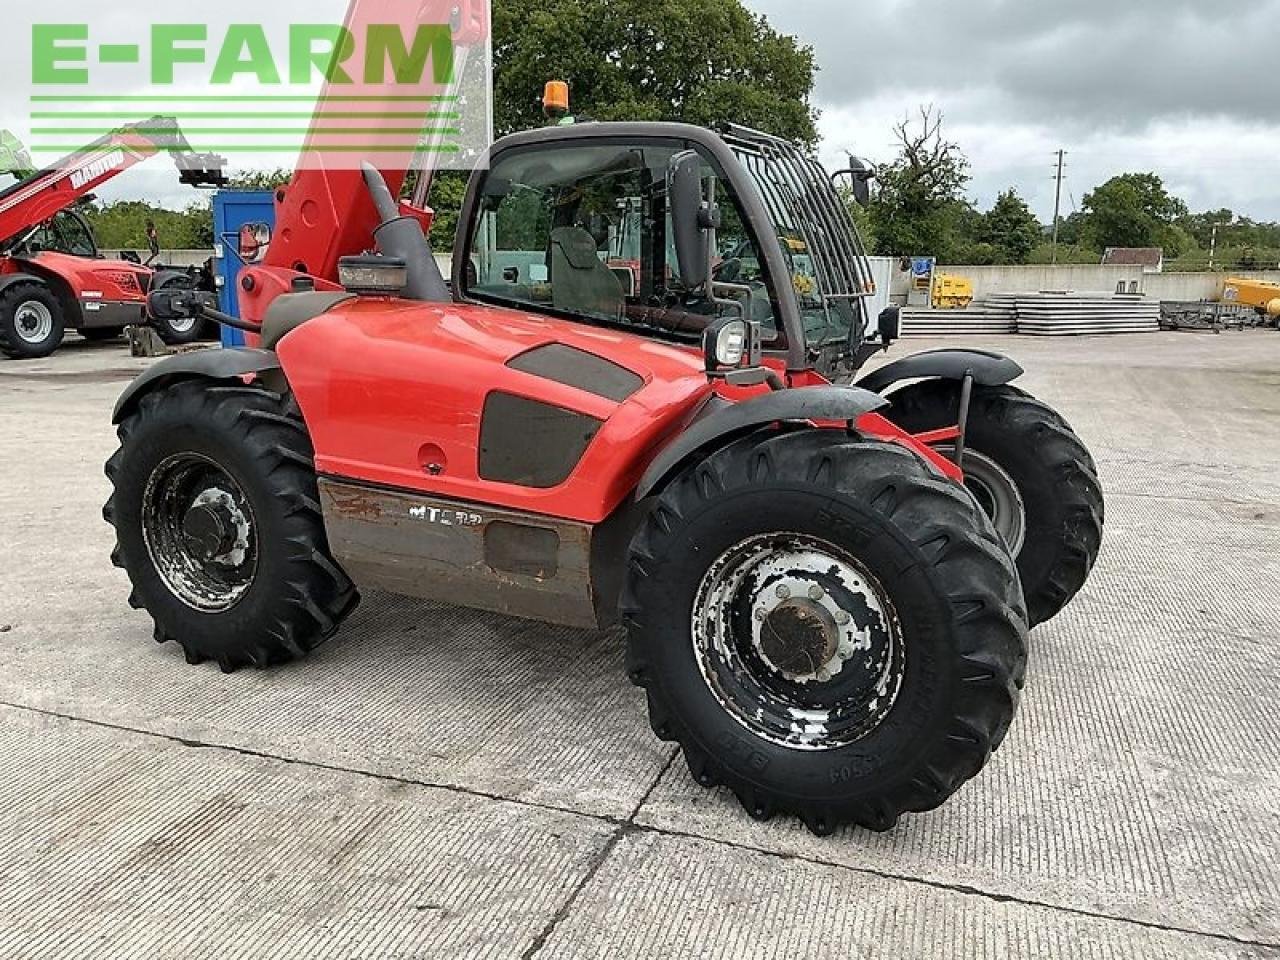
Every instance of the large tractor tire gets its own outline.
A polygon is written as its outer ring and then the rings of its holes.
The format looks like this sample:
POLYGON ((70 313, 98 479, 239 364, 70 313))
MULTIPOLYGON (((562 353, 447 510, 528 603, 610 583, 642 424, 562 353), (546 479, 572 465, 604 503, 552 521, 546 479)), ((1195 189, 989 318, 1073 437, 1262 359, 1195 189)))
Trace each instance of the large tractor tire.
MULTIPOLYGON (((1015 556, 1033 628, 1053 618, 1076 596, 1088 579, 1100 551, 1105 517, 1104 496, 1093 457, 1065 419, 1047 406, 1015 387, 974 387, 968 422, 964 465, 967 486, 982 505, 1015 556)), ((956 382, 926 381, 893 393, 889 418, 900 427, 917 434, 956 424, 962 387, 956 382)), ((955 445, 941 445, 938 451, 952 457, 955 445)))
POLYGON ((40 359, 52 355, 62 343, 65 335, 65 319, 62 306, 54 292, 43 284, 23 281, 13 284, 0 295, 0 352, 12 359, 40 359))
POLYGON ((146 396, 120 427, 121 447, 105 468, 115 490, 103 513, 118 533, 113 562, 127 571, 132 584, 131 605, 151 613, 157 642, 177 641, 192 664, 213 660, 227 673, 246 666, 264 668, 300 658, 333 634, 358 602, 357 590, 330 555, 318 498, 312 445, 293 399, 259 387, 188 380, 146 396))
POLYGON ((629 678, 646 690, 652 727, 660 738, 679 743, 694 779, 706 788, 725 784, 756 819, 795 813, 818 836, 849 822, 880 831, 891 829, 903 813, 933 810, 981 770, 1010 727, 1025 675, 1027 625, 1016 571, 990 523, 967 493, 938 478, 909 451, 829 430, 767 431, 738 440, 686 470, 661 493, 631 545, 622 608, 629 635, 629 678))

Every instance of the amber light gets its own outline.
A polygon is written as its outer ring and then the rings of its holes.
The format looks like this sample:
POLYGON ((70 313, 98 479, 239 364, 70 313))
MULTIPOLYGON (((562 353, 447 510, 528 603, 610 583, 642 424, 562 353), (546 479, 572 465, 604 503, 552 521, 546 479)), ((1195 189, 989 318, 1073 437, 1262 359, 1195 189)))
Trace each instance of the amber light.
POLYGON ((543 104, 544 110, 549 114, 567 114, 570 107, 570 101, 569 86, 567 82, 555 80, 547 83, 544 91, 543 104))

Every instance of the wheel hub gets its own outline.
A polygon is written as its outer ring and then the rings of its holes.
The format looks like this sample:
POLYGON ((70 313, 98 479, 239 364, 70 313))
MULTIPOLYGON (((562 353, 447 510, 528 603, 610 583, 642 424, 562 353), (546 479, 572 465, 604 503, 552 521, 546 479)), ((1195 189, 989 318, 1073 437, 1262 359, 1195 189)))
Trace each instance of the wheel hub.
POLYGON ((18 336, 26 342, 34 344, 42 343, 51 335, 53 328, 52 312, 41 302, 28 302, 20 305, 15 314, 14 324, 18 336))
POLYGON ((887 595, 867 569, 839 548, 795 533, 755 537, 724 553, 708 570, 695 601, 692 636, 704 679, 731 716, 757 736, 798 749, 833 749, 864 737, 884 719, 895 702, 902 679, 904 655, 897 617, 887 595))
POLYGON ((237 483, 217 465, 196 454, 178 454, 158 466, 150 478, 143 499, 142 530, 155 569, 172 593, 188 605, 203 612, 222 612, 236 605, 252 584, 257 571, 257 550, 252 511, 237 483))
POLYGON ((761 635, 761 651, 766 661, 783 674, 792 678, 815 675, 833 660, 839 650, 839 629, 833 616, 823 607, 806 599, 784 602, 765 615, 761 635))

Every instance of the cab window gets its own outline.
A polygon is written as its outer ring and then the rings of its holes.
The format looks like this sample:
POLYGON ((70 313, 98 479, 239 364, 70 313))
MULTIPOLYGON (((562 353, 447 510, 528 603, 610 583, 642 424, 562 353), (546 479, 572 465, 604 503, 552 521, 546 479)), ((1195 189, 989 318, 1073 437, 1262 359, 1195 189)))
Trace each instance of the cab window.
MULTIPOLYGON (((676 145, 592 144, 510 152, 499 159, 485 181, 471 245, 471 269, 466 280, 466 294, 480 299, 678 338, 697 339, 723 308, 700 292, 704 278, 680 276, 666 196, 667 170, 672 157, 684 148, 676 145)), ((783 345, 777 322, 778 313, 762 258, 728 182, 704 159, 704 177, 715 181, 723 222, 717 236, 714 278, 731 289, 717 291, 722 298, 731 294, 760 322, 765 340, 776 350, 783 345)))
POLYGON ((63 212, 54 217, 54 226, 59 238, 60 245, 58 249, 71 255, 92 258, 97 256, 96 245, 86 223, 79 217, 63 212))

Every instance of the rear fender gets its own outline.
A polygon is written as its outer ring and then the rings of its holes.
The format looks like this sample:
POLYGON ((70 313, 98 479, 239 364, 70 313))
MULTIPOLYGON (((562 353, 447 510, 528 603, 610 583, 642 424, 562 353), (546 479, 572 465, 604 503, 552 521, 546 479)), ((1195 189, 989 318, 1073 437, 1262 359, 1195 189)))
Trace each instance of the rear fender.
POLYGON ((698 453, 716 447, 753 429, 779 422, 841 423, 853 424, 865 415, 887 407, 887 401, 873 393, 854 387, 827 386, 789 389, 734 403, 713 399, 689 428, 660 453, 644 474, 636 490, 636 500, 650 496, 698 453))
POLYGON ((126 390, 116 405, 112 422, 117 425, 130 416, 144 396, 177 382, 187 380, 227 381, 281 372, 280 360, 273 351, 248 348, 233 348, 174 355, 157 363, 135 380, 126 390))
POLYGON ((930 379, 961 380, 970 374, 978 386, 995 387, 1009 384, 1023 375, 1024 369, 1010 358, 998 354, 976 350, 947 349, 917 354, 887 365, 871 373, 858 382, 856 386, 873 393, 883 393, 887 388, 907 380, 930 379))

